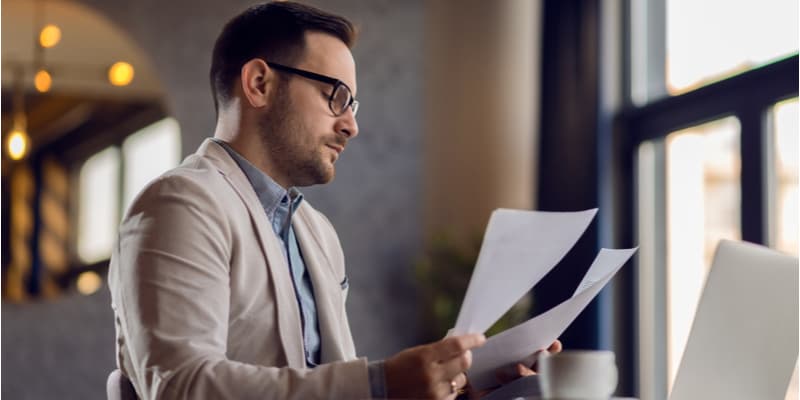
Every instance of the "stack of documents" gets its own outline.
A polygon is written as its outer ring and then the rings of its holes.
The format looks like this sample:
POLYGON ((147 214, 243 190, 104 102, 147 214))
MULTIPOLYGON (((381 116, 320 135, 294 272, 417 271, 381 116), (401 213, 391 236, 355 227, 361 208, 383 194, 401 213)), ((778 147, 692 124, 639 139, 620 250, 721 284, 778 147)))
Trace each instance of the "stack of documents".
MULTIPOLYGON (((480 253, 454 328, 449 334, 483 333, 523 296, 529 292, 571 249, 596 215, 597 209, 575 212, 547 212, 500 209, 494 212, 487 227, 480 253)), ((634 249, 601 249, 572 297, 544 313, 488 339, 485 345, 473 351, 473 364, 467 373, 472 387, 478 390, 496 386, 495 370, 500 367, 521 362, 528 365, 533 365, 532 355, 536 352, 545 349, 562 334, 571 323, 635 252, 634 249)))

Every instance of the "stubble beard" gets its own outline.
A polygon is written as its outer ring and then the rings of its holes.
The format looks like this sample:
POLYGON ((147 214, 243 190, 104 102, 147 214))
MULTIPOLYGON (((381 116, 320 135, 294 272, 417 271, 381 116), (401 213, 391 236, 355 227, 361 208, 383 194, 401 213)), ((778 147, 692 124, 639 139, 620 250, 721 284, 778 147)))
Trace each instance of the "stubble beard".
POLYGON ((280 172, 290 180, 289 185, 301 187, 327 183, 335 177, 335 170, 332 164, 326 161, 327 154, 323 153, 324 143, 317 143, 317 137, 308 133, 308 130, 294 111, 288 93, 288 88, 286 84, 281 84, 275 92, 272 109, 264 115, 260 122, 261 142, 268 155, 280 172))

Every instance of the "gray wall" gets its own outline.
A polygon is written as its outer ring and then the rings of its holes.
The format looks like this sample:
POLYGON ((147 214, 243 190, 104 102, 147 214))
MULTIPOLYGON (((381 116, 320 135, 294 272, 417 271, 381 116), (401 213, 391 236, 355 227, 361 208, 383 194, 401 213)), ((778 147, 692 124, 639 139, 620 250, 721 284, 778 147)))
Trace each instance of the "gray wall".
POLYGON ((4 303, 2 307, 2 399, 101 399, 105 397, 105 383, 107 374, 114 366, 115 343, 113 333, 113 317, 110 311, 110 294, 104 289, 91 296, 85 296, 71 293, 54 301, 44 301, 19 305, 4 303))
MULTIPOLYGON (((354 51, 358 72, 361 135, 350 146, 338 164, 337 179, 329 186, 305 189, 306 198, 328 215, 338 230, 344 248, 352 286, 348 306, 351 325, 359 354, 380 359, 416 342, 416 304, 411 265, 421 249, 421 173, 423 1, 357 0, 312 1, 327 10, 344 14, 360 25, 363 33, 354 51)), ((73 398, 80 399, 103 398, 106 373, 114 366, 113 327, 107 288, 91 297, 72 295, 56 300, 24 305, 3 305, 2 395, 6 398, 73 398)), ((209 92, 207 74, 212 44, 224 22, 254 1, 79 0, 116 22, 150 57, 167 94, 166 104, 181 124, 184 154, 193 152, 204 138, 212 134, 214 125, 213 108, 209 92)))

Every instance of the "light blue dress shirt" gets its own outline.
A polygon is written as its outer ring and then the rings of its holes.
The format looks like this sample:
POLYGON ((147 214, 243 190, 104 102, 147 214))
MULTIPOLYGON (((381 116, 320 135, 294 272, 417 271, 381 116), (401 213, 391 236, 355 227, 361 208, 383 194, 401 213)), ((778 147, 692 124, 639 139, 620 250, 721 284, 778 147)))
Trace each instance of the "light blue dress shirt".
POLYGON ((240 167, 253 187, 264 210, 272 225, 273 230, 282 242, 282 248, 289 267, 302 320, 302 326, 306 365, 313 368, 320 363, 320 338, 317 313, 312 283, 297 242, 291 222, 291 218, 303 200, 303 195, 295 188, 284 189, 272 179, 236 152, 226 143, 222 141, 215 141, 223 146, 240 167))

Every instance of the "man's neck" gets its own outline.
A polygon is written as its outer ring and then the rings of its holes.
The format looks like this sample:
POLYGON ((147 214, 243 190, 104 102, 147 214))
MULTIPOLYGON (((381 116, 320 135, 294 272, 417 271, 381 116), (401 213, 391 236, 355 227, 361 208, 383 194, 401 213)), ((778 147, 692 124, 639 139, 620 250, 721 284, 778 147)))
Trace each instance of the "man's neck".
POLYGON ((226 123, 223 118, 219 118, 215 130, 214 137, 227 143, 235 151, 253 165, 266 174, 282 187, 287 190, 293 186, 289 180, 284 174, 278 173, 279 169, 274 164, 268 155, 263 143, 259 137, 260 133, 253 131, 247 131, 242 128, 245 124, 234 124, 226 123))

